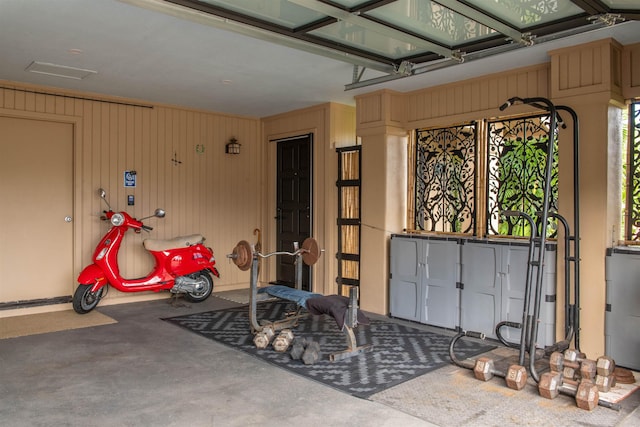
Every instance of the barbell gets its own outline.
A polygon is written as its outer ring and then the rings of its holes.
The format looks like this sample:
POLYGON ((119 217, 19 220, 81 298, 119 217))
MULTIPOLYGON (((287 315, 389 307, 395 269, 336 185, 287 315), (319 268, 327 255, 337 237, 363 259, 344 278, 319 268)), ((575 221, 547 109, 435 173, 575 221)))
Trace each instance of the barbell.
MULTIPOLYGON (((318 260, 321 254, 317 241, 313 238, 309 237, 304 240, 300 248, 293 252, 275 252, 267 254, 262 254, 259 252, 255 252, 255 255, 263 258, 267 258, 274 255, 279 255, 281 254, 294 256, 301 255, 302 261, 309 266, 314 265, 318 260)), ((251 268, 252 260, 253 262, 254 251, 249 243, 245 240, 241 240, 234 248, 231 254, 227 255, 240 270, 245 271, 251 268)))

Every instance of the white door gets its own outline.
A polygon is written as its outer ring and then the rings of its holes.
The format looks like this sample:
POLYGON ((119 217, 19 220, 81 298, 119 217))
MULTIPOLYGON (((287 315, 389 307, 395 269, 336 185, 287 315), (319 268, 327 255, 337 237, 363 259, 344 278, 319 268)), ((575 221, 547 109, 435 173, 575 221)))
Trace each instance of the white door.
POLYGON ((0 302, 26 301, 72 295, 75 283, 73 267, 73 124, 0 116, 0 302))

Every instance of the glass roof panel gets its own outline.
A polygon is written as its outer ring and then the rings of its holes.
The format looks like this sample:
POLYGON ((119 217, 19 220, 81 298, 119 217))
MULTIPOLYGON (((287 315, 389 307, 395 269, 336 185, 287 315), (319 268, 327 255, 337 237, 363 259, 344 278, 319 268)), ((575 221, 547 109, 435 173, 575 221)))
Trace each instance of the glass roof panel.
POLYGON ((252 26, 260 30, 253 35, 261 39, 265 30, 281 37, 289 37, 304 50, 311 46, 330 57, 346 54, 350 63, 359 60, 368 65, 381 65, 387 70, 390 62, 398 66, 404 61, 420 64, 430 62, 440 58, 458 58, 458 52, 495 54, 490 49, 504 46, 527 47, 532 37, 557 37, 588 31, 627 20, 640 20, 640 0, 163 0, 245 24, 241 27, 229 26, 233 30, 247 33, 252 26), (605 19, 608 9, 621 16, 605 19))
POLYGON ((481 24, 435 2, 430 0, 400 0, 366 12, 367 15, 401 28, 405 28, 416 34, 445 45, 454 46, 473 41, 479 40, 496 35, 497 32, 481 24))
POLYGON ((609 7, 613 9, 638 9, 640 6, 640 2, 637 0, 600 0, 609 7))
POLYGON ((202 0, 202 2, 238 13, 285 27, 291 29, 313 22, 326 17, 325 15, 290 2, 286 0, 202 0))
POLYGON ((578 15, 583 14, 585 11, 570 1, 548 0, 467 0, 468 3, 492 15, 505 21, 515 27, 522 29, 540 25, 578 15))
POLYGON ((421 54, 429 52, 429 48, 421 47, 411 43, 391 38, 387 35, 381 34, 353 23, 340 21, 309 32, 309 34, 333 41, 341 44, 376 53, 383 56, 395 59, 421 54))

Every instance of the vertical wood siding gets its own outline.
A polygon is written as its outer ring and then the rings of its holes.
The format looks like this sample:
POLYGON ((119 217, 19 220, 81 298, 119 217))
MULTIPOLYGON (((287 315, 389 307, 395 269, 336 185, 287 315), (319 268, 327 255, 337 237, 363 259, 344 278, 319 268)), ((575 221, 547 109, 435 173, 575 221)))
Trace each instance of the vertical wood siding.
POLYGON ((455 123, 478 118, 484 115, 499 115, 499 106, 513 96, 527 97, 532 96, 549 97, 549 79, 550 67, 549 63, 537 65, 459 82, 414 91, 402 94, 390 91, 378 91, 356 97, 357 109, 357 121, 358 133, 379 126, 392 126, 409 130, 424 127, 455 123))
POLYGON ((625 99, 636 98, 640 98, 640 43, 623 47, 622 66, 623 95, 625 99))
POLYGON ((548 96, 548 86, 549 64, 541 64, 536 66, 528 67, 504 73, 491 75, 458 83, 440 86, 412 92, 406 95, 407 114, 404 128, 409 129, 432 126, 446 118, 447 124, 457 121, 474 119, 488 112, 497 112, 500 105, 513 96, 525 97, 534 96, 548 96))
POLYGON ((622 91, 621 71, 622 51, 622 46, 613 39, 606 39, 576 47, 564 48, 550 52, 551 59, 552 97, 555 98, 581 95, 598 92, 610 92, 620 95, 622 91))
MULTIPOLYGON (((23 112, 28 119, 30 113, 38 113, 53 120, 64 121, 73 119, 80 128, 75 143, 75 216, 76 252, 74 270, 77 274, 89 262, 95 246, 108 227, 98 218, 104 207, 96 192, 99 187, 106 188, 112 208, 126 211, 139 218, 152 214, 156 207, 163 207, 168 212, 164 219, 152 218, 146 221, 155 229, 149 234, 128 234, 121 252, 121 271, 124 277, 142 277, 152 268, 152 259, 144 250, 141 243, 144 238, 163 239, 185 234, 202 233, 207 239, 206 244, 214 249, 222 279, 214 282, 217 289, 244 287, 249 280, 234 265, 227 262, 225 255, 231 251, 238 241, 251 235, 253 229, 261 226, 260 191, 260 121, 255 119, 162 106, 123 105, 122 101, 79 99, 83 95, 40 94, 51 90, 5 84, 0 89, 0 109, 23 112), (240 155, 224 154, 224 146, 232 136, 242 144, 240 155), (124 188, 124 170, 137 171, 137 188, 124 188), (135 206, 127 206, 127 195, 135 195, 135 206)), ((41 209, 37 204, 26 208, 41 209)))

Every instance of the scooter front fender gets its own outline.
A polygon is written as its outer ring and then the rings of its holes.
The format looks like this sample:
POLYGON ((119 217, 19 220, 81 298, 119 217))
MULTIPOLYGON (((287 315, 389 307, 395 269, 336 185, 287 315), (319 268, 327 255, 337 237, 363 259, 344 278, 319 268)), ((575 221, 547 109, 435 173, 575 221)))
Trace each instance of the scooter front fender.
POLYGON ((96 291, 108 283, 105 275, 103 271, 99 266, 95 264, 91 264, 84 268, 79 275, 77 280, 79 284, 86 285, 93 285, 91 291, 95 292, 96 291))

